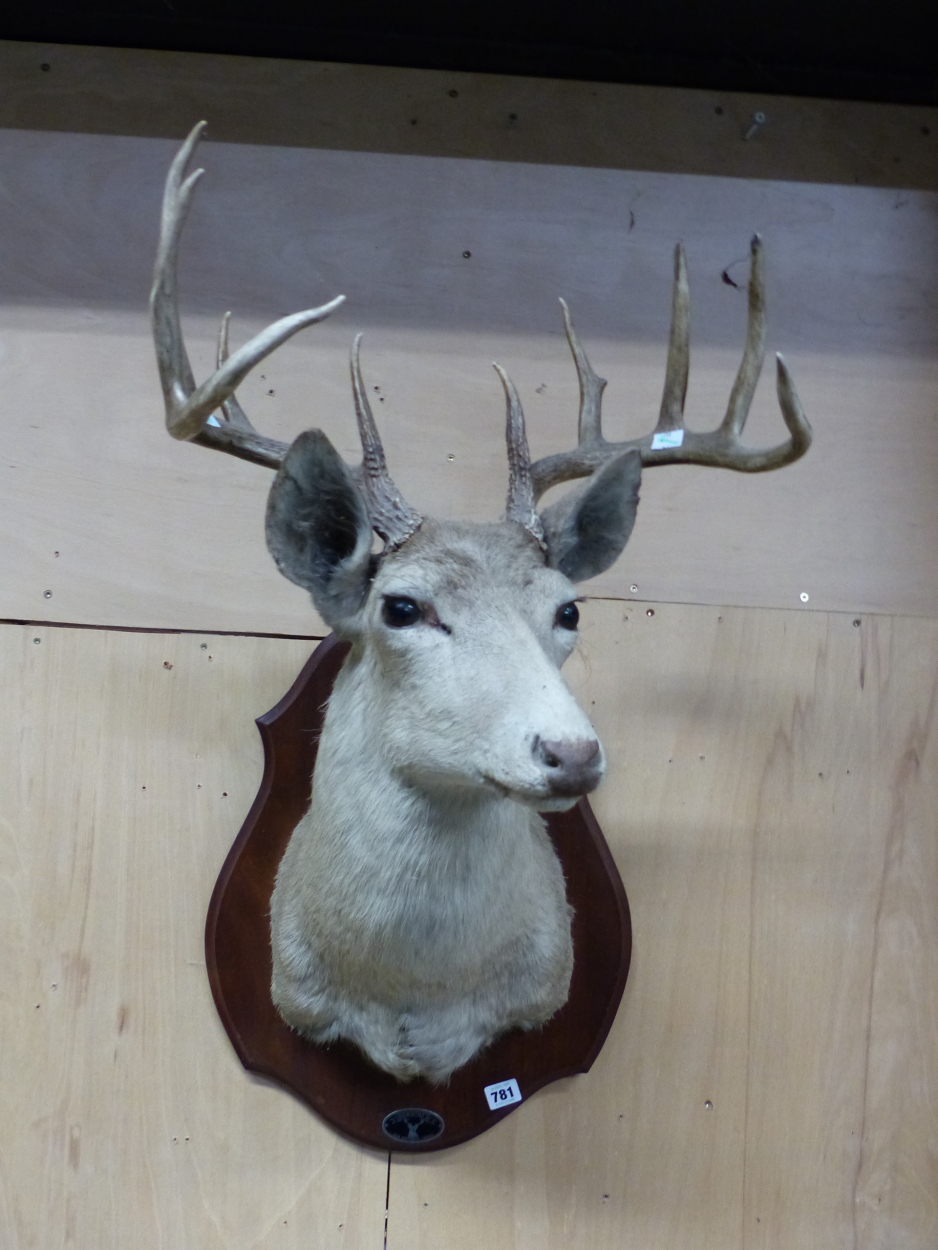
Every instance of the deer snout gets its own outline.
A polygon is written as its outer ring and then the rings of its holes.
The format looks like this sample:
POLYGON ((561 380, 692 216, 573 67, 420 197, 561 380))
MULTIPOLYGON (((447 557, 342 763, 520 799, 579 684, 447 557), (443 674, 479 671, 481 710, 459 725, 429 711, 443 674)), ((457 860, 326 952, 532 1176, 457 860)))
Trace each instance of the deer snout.
POLYGON ((549 789, 552 796, 573 798, 588 793, 598 785, 603 773, 603 764, 599 741, 593 738, 562 741, 551 741, 535 738, 534 745, 534 755, 547 770, 549 789))

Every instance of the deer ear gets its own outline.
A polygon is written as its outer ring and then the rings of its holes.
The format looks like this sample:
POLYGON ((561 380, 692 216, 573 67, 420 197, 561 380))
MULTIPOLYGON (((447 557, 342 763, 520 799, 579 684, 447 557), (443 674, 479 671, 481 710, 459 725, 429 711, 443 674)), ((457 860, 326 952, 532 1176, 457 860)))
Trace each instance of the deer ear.
POLYGON ((637 511, 641 473, 641 453, 631 449, 603 465, 585 482, 541 513, 550 567, 556 568, 574 582, 586 580, 608 569, 621 553, 632 531, 637 511))
POLYGON ((365 503, 348 467, 321 430, 307 430, 296 439, 285 455, 269 494, 266 517, 267 545, 280 571, 293 582, 309 590, 316 607, 330 626, 339 627, 358 612, 365 600, 373 573, 372 530, 365 503))

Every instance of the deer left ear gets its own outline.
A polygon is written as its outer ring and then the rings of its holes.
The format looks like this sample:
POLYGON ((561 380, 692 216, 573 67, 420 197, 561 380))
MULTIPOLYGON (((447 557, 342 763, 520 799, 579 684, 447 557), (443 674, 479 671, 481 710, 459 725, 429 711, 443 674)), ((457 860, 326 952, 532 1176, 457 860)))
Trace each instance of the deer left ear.
POLYGON ((365 503, 348 467, 321 430, 308 430, 297 438, 286 453, 270 491, 266 519, 266 543, 280 571, 293 582, 308 589, 318 610, 330 626, 338 629, 361 609, 368 592, 373 570, 371 553, 372 529, 365 503))
POLYGON ((584 483, 544 510, 540 515, 548 551, 548 564, 575 582, 586 580, 606 570, 615 562, 631 534, 637 511, 641 473, 641 453, 637 450, 630 450, 603 465, 584 483))

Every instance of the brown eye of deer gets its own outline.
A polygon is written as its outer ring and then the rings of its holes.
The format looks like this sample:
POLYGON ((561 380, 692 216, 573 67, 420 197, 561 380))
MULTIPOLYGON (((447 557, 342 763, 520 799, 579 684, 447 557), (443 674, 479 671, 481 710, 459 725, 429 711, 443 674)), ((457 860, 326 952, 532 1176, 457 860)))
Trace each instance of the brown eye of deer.
POLYGON ((575 602, 570 602, 561 606, 558 610, 555 619, 555 624, 562 628, 570 630, 576 630, 579 619, 579 612, 575 602))
POLYGON ((385 624, 392 628, 401 628, 416 624, 421 620, 422 614, 420 606, 413 600, 405 597, 385 596, 382 608, 382 618, 385 624))

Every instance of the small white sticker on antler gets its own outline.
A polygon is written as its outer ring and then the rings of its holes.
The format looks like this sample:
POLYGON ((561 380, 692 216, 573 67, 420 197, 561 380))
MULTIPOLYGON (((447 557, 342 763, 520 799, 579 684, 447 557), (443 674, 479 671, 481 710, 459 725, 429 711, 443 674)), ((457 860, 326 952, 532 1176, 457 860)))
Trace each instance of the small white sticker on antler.
POLYGON ((522 1096, 516 1079, 510 1079, 484 1087, 484 1091, 491 1111, 522 1101, 522 1096))
POLYGON ((655 433, 652 438, 651 449, 656 450, 678 447, 682 445, 684 437, 684 430, 679 429, 655 433))

